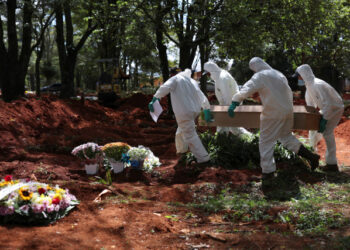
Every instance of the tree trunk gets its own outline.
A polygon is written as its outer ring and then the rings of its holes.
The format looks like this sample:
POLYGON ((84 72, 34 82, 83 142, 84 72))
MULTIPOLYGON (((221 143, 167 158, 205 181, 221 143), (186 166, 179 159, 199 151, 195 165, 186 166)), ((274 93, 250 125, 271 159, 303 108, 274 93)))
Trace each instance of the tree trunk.
POLYGON ((36 95, 39 96, 41 95, 41 89, 40 91, 41 86, 40 73, 40 63, 43 56, 44 46, 45 48, 45 43, 46 42, 42 41, 41 42, 40 48, 36 50, 36 56, 35 67, 35 71, 36 89, 36 95))
POLYGON ((74 82, 75 73, 76 57, 75 55, 69 55, 66 57, 66 61, 60 71, 61 71, 61 78, 62 86, 60 94, 60 98, 66 99, 71 97, 75 95, 74 82))
POLYGON ((97 27, 91 25, 91 19, 89 22, 87 30, 84 32, 77 45, 74 45, 74 35, 72 19, 71 14, 71 2, 67 0, 62 3, 62 2, 58 0, 55 2, 56 24, 56 30, 57 34, 56 39, 58 51, 62 86, 60 94, 60 98, 67 98, 71 97, 75 95, 74 86, 74 76, 77 57, 79 51, 82 47, 89 36, 93 31, 97 27), (64 29, 66 32, 66 40, 64 34, 64 29), (64 27, 64 21, 65 19, 65 30, 64 27), (64 18, 62 17, 64 12, 64 18))
POLYGON ((79 70, 77 70, 76 73, 76 87, 79 89, 83 90, 84 88, 85 87, 81 86, 81 74, 79 70))
POLYGON ((201 68, 202 75, 200 79, 200 84, 202 92, 207 96, 207 77, 205 76, 203 76, 204 68, 204 63, 208 61, 210 52, 210 46, 206 43, 207 44, 203 43, 199 45, 201 68))
MULTIPOLYGON (((156 23, 156 31, 155 29, 156 35, 156 43, 159 54, 159 56, 161 68, 163 78, 163 82, 165 82, 169 77, 169 67, 167 53, 167 48, 163 43, 163 26, 162 21, 160 21, 156 23)), ((169 94, 167 98, 168 106, 168 115, 173 115, 173 110, 172 108, 170 95, 169 94)))
POLYGON ((30 73, 29 76, 30 87, 30 91, 35 91, 35 75, 34 73, 30 73))
POLYGON ((135 61, 135 66, 133 75, 134 77, 134 82, 133 86, 135 90, 136 89, 139 87, 139 77, 138 70, 139 66, 138 61, 135 61))
POLYGON ((192 64, 194 60, 197 48, 197 45, 190 44, 186 42, 183 42, 180 46, 180 50, 179 55, 180 53, 179 63, 179 67, 183 70, 188 69, 186 68, 192 69, 192 64))
POLYGON ((23 7, 23 27, 21 35, 21 53, 19 54, 17 31, 17 23, 16 16, 17 0, 9 0, 6 2, 7 8, 7 37, 4 38, 3 23, 0 19, 0 83, 2 90, 2 96, 5 101, 9 102, 21 96, 24 96, 25 86, 25 79, 32 50, 31 51, 32 33, 32 6, 30 0, 25 0, 23 7), (4 40, 8 43, 8 48, 6 48, 4 40))

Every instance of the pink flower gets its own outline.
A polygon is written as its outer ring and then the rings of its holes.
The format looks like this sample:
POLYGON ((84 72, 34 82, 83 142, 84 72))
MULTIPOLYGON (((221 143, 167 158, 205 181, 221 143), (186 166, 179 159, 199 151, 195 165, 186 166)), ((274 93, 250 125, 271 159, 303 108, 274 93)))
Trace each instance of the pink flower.
POLYGON ((24 205, 19 208, 22 212, 27 213, 28 213, 29 209, 30 209, 29 205, 24 205))
POLYGON ((46 207, 46 211, 49 213, 51 213, 55 211, 55 205, 52 204, 46 207))
POLYGON ((33 212, 36 213, 40 213, 44 211, 45 211, 45 206, 41 204, 35 204, 33 205, 32 206, 33 212))

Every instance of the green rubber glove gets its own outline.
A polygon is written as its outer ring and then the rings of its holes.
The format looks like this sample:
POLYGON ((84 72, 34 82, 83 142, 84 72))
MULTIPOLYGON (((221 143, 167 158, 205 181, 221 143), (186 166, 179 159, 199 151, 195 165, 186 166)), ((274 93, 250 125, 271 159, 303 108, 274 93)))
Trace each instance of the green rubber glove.
POLYGON ((319 125, 319 129, 318 132, 323 133, 324 132, 326 128, 327 120, 322 117, 321 118, 319 125))
POLYGON ((230 117, 234 117, 234 111, 237 106, 239 106, 239 102, 232 101, 231 105, 229 106, 228 113, 230 117))
POLYGON ((205 121, 208 123, 214 121, 212 119, 212 115, 210 111, 210 109, 205 109, 204 111, 203 109, 205 121))
POLYGON ((154 96, 152 100, 148 105, 148 107, 151 112, 154 112, 154 108, 153 105, 157 100, 160 101, 160 99, 155 97, 154 96))

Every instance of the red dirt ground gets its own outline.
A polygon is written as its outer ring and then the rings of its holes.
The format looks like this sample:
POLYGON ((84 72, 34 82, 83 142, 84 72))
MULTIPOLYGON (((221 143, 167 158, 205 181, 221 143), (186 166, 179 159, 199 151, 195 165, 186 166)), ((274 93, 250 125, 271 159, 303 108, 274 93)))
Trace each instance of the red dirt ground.
MULTIPOLYGON (((131 97, 119 101, 117 107, 104 107, 93 101, 61 100, 54 96, 44 96, 40 99, 29 97, 9 103, 0 102, 0 177, 9 174, 17 178, 32 177, 40 181, 58 184, 69 189, 82 202, 68 216, 49 226, 43 227, 0 226, 0 249, 165 249, 192 249, 207 248, 214 249, 245 248, 260 249, 279 248, 296 249, 305 248, 312 245, 317 246, 321 244, 317 238, 299 237, 289 234, 269 234, 264 231, 266 226, 280 232, 290 232, 286 226, 267 221, 236 224, 222 220, 221 216, 209 216, 199 211, 194 214, 183 207, 176 208, 168 206, 168 202, 190 202, 194 200, 192 186, 204 187, 205 183, 230 183, 236 187, 260 178, 260 171, 244 170, 227 170, 220 168, 208 168, 199 173, 195 173, 190 170, 174 170, 177 159, 174 142, 176 123, 172 117, 162 114, 157 124, 152 121, 146 107, 152 96, 136 94, 131 97), (113 177, 112 194, 103 196, 101 202, 93 202, 100 192, 106 189, 105 185, 95 183, 86 174, 81 162, 69 153, 74 146, 93 141, 101 145, 116 141, 123 141, 133 146, 141 145, 148 146, 161 161, 162 165, 155 174, 137 173, 128 170, 113 177)), ((346 117, 336 130, 339 162, 349 167, 350 122, 346 117)), ((165 97, 161 105, 166 106, 165 97)), ((322 152, 322 142, 320 146, 322 152)))

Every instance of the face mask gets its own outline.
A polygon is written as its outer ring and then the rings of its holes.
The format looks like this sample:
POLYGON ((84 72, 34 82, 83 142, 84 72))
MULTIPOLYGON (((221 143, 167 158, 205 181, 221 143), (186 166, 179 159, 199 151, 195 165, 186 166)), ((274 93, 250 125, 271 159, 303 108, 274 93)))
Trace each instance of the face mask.
POLYGON ((298 79, 298 86, 304 86, 305 85, 304 80, 298 79))

